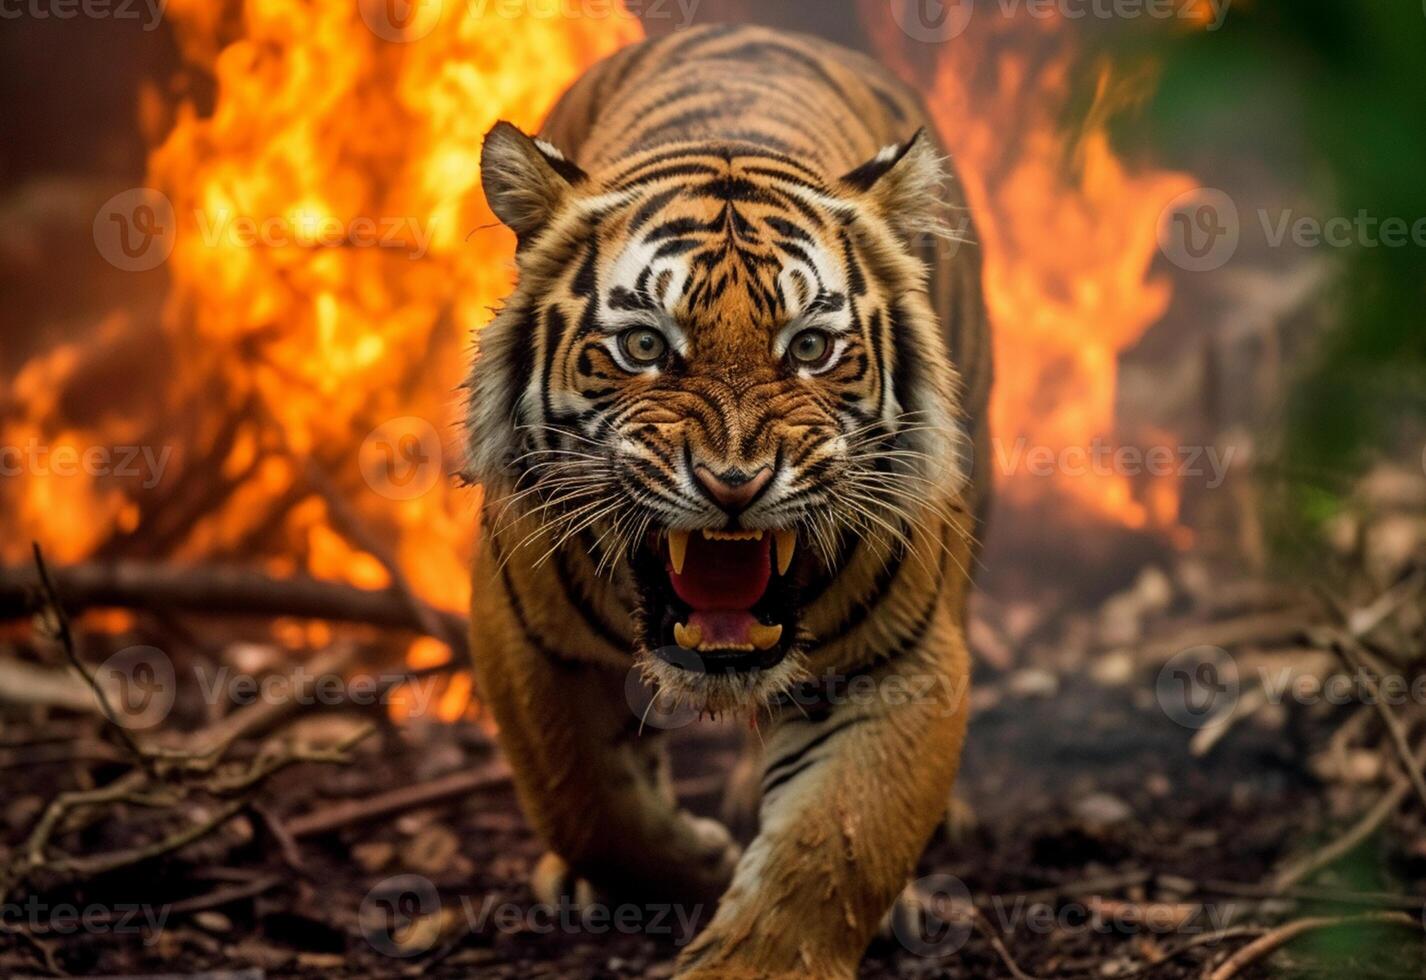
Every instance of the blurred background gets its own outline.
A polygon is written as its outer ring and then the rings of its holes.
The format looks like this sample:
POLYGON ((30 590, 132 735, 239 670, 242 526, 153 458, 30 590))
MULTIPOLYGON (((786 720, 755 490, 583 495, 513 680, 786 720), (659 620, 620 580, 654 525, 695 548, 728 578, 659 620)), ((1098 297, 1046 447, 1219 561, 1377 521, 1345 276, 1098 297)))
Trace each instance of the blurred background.
MULTIPOLYGON (((868 976, 1128 975, 1419 976, 1426 886, 1426 682, 1426 186, 1418 179, 1426 156, 1426 9, 1413 2, 1344 5, 1323 0, 326 0, 30 0, 3 9, 0 141, 0 713, 0 903, 34 899, 51 912, 0 929, 0 969, 115 974, 187 965, 380 975, 414 963, 455 975, 647 976, 677 952, 658 936, 555 936, 470 922, 468 899, 530 903, 523 878, 539 849, 520 819, 463 665, 468 576, 481 492, 459 481, 458 389, 481 328, 512 284, 513 236, 495 222, 478 187, 480 137, 502 117, 533 132, 562 90, 599 58, 639 38, 726 20, 814 32, 874 55, 923 94, 975 211, 997 358, 991 469, 998 490, 971 624, 978 671, 966 775, 922 871, 955 880, 983 913, 1011 895, 1074 911, 1043 930, 1014 915, 927 946, 893 935, 873 949, 868 976), (182 910, 161 930, 58 929, 54 905, 133 901, 133 867, 148 869, 140 902, 182 910), (1230 956, 1309 916, 1322 922, 1284 952, 1230 956), (120 784, 164 799, 54 800, 120 784), (372 898, 411 893, 396 924, 369 916, 372 898), (338 680, 331 702, 289 693, 323 675, 338 680)), ((738 727, 671 720, 688 806, 717 814, 738 727)))

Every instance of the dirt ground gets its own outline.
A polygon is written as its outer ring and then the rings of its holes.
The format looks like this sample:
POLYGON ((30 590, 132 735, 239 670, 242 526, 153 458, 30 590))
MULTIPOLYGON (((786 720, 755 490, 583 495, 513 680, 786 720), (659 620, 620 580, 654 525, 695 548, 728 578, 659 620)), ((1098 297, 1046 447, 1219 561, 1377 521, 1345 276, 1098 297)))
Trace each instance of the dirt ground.
MULTIPOLYGON (((1155 694, 1156 666, 1138 662, 1114 678, 1071 657, 1030 667, 979 666, 971 732, 953 817, 920 862, 922 893, 961 895, 981 911, 973 922, 964 903, 935 906, 947 921, 903 916, 869 951, 862 977, 1197 978, 1275 924, 1310 915, 1341 915, 1395 909, 1419 919, 1426 900, 1426 828, 1410 808, 1324 873, 1289 894, 1274 895, 1264 884, 1273 868, 1339 834, 1370 796, 1317 778, 1310 764, 1341 718, 1291 709, 1235 727, 1205 754, 1190 753, 1193 731, 1174 721, 1155 694)), ((712 910, 613 909, 613 921, 544 914, 525 883, 541 848, 527 828, 487 737, 476 723, 390 725, 382 716, 349 765, 300 763, 271 777, 254 802, 213 834, 157 859, 78 881, 39 878, 9 894, 0 934, 0 976, 200 975, 239 980, 262 977, 667 977, 679 947, 712 910), (469 792, 330 829, 292 831, 306 815, 481 768, 496 774, 469 792)), ((48 798, 61 789, 106 784, 125 768, 108 748, 81 764, 43 747, 62 740, 55 717, 7 725, 0 811, 8 853, 13 859, 48 798)), ((1420 933, 1395 923, 1316 931, 1236 974, 1245 977, 1422 977, 1426 964, 1420 933)), ((715 815, 741 734, 731 726, 702 722, 671 733, 680 791, 691 810, 715 815)), ((63 851, 90 854, 162 835, 165 815, 128 805, 119 818, 67 828, 63 851)), ((307 721, 308 734, 360 724, 376 715, 336 711, 307 721)), ((69 723, 70 742, 98 722, 69 723)))

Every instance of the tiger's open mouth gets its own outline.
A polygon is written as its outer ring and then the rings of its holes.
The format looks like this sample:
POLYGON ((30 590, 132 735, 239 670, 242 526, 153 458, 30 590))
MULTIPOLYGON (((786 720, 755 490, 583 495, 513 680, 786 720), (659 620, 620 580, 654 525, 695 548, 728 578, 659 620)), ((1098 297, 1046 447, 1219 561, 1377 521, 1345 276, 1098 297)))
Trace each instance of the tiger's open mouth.
POLYGON ((675 669, 704 674, 739 674, 779 665, 794 645, 797 633, 796 534, 790 531, 722 531, 707 529, 696 531, 667 531, 651 535, 635 564, 635 575, 643 594, 645 642, 654 657, 675 669))

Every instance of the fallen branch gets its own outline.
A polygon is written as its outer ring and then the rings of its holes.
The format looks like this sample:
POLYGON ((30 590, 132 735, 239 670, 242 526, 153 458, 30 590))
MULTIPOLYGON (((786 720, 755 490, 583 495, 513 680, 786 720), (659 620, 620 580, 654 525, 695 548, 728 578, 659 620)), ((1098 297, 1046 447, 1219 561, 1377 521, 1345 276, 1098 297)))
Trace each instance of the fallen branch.
POLYGON ((1389 925, 1420 930, 1422 924, 1417 918, 1398 912, 1377 912, 1339 917, 1322 917, 1306 918, 1290 922, 1269 932, 1240 949, 1217 968, 1206 974, 1206 980, 1230 980, 1248 966, 1267 956, 1289 942, 1310 932, 1356 925, 1389 925))
POLYGON ((1200 624, 1196 623, 1180 630, 1174 635, 1158 639, 1142 647, 1139 655, 1149 662, 1161 662, 1188 648, 1203 646, 1230 648, 1248 644, 1264 646, 1289 643, 1302 639, 1314 617, 1308 608, 1294 608, 1283 612, 1253 613, 1214 623, 1200 624))
POLYGON ((387 817, 393 814, 458 798, 476 791, 504 787, 510 784, 510 772, 503 763, 494 763, 477 769, 460 771, 425 783, 404 787, 364 800, 343 802, 287 821, 283 824, 286 833, 295 839, 323 834, 351 825, 387 817))
POLYGON ((443 641, 451 649, 453 657, 462 655, 466 648, 464 624, 454 617, 444 617, 435 609, 421 600, 402 568, 395 554, 374 534, 336 486, 316 458, 308 458, 305 468, 308 481, 326 502, 329 516, 338 529, 356 546, 377 558, 386 570, 391 580, 391 589, 402 596, 423 632, 443 641))
POLYGON ((1281 894, 1344 857, 1372 835, 1399 807, 1411 790, 1411 783, 1402 776, 1387 790, 1360 820, 1334 841, 1299 860, 1280 869, 1273 877, 1271 887, 1281 894))
MULTIPOLYGON (((131 731, 117 721, 105 695, 77 653, 65 610, 36 546, 36 571, 60 642, 75 669, 88 681, 110 726, 119 732, 134 768, 101 788, 63 792, 52 798, 19 853, 0 869, 0 903, 15 887, 41 873, 68 880, 92 877, 168 854, 213 833, 253 802, 258 787, 278 771, 298 763, 350 764, 350 750, 376 730, 365 724, 329 748, 280 742, 264 750, 243 768, 223 767, 228 751, 239 738, 263 729, 297 708, 304 690, 302 670, 290 676, 281 697, 250 706, 188 739, 197 749, 173 748, 141 744, 131 731), (220 799, 215 809, 189 821, 167 837, 142 845, 91 855, 50 854, 56 834, 77 811, 92 813, 97 807, 133 805, 173 811, 193 799, 195 793, 220 799)), ((351 654, 339 648, 318 659, 330 667, 342 666, 351 654)))
MULTIPOLYGON (((107 607, 161 611, 184 611, 213 615, 309 618, 404 630, 425 634, 429 631, 407 597, 398 590, 366 590, 348 585, 301 578, 276 578, 245 569, 205 566, 187 567, 137 562, 118 562, 101 564, 83 563, 53 570, 52 581, 57 596, 71 612, 107 607)), ((0 620, 28 617, 35 611, 34 597, 42 592, 42 584, 34 568, 0 568, 0 620)), ((432 622, 443 624, 437 638, 454 646, 459 657, 466 656, 465 618, 457 613, 431 609, 432 622)))
POLYGON ((0 660, 0 703, 24 707, 33 706, 53 707, 80 713, 97 713, 98 707, 91 688, 67 670, 46 667, 15 660, 0 660))

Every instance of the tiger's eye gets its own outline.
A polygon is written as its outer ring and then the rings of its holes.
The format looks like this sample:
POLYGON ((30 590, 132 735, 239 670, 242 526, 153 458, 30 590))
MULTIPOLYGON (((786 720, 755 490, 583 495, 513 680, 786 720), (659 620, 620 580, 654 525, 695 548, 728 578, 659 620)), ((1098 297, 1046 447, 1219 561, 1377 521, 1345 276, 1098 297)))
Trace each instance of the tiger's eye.
POLYGON ((788 355, 797 364, 804 366, 818 366, 826 360, 832 349, 832 342, 830 336, 822 330, 809 329, 800 332, 792 340, 788 348, 788 355))
POLYGON ((621 347, 628 358, 636 364, 645 366, 657 363, 663 359, 667 351, 667 342, 658 331, 648 328, 636 328, 624 332, 620 338, 621 347))

